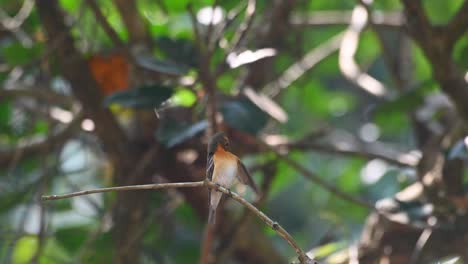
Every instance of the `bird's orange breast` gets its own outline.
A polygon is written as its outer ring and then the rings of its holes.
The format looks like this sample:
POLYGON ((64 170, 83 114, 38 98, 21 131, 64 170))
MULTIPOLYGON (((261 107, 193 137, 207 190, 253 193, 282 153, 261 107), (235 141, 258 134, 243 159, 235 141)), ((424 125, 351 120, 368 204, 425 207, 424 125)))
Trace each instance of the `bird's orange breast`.
POLYGON ((238 161, 237 157, 229 152, 224 150, 222 147, 218 146, 214 155, 214 164, 213 181, 219 183, 224 186, 229 188, 237 174, 237 161, 238 161))
POLYGON ((237 156, 236 156, 228 151, 224 150, 221 146, 218 145, 214 156, 215 158, 215 160, 230 160, 237 161, 237 156))

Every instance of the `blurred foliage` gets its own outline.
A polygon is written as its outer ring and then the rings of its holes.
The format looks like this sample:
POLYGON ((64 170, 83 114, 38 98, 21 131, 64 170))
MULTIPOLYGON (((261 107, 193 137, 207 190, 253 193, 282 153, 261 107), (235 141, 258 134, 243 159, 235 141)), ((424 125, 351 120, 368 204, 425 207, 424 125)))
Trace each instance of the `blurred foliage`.
MULTIPOLYGON (((86 132, 64 146, 73 150, 63 149, 51 157, 34 157, 23 160, 16 159, 0 169, 0 263, 29 263, 36 256, 40 264, 65 263, 112 263, 115 252, 113 233, 109 231, 110 220, 106 218, 116 198, 113 194, 99 195, 41 204, 37 198, 43 193, 61 193, 109 185, 111 172, 98 145, 86 132), (40 234, 43 210, 47 210, 47 234, 40 234), (46 169, 50 163, 57 163, 53 169, 46 169)), ((416 147, 412 132, 411 114, 425 105, 429 97, 439 92, 431 74, 431 67, 419 48, 411 44, 412 82, 418 84, 400 92, 385 102, 370 97, 344 79, 338 66, 338 54, 326 58, 280 94, 276 100, 288 114, 288 121, 283 124, 274 121, 249 99, 237 94, 242 69, 230 70, 217 81, 219 91, 227 98, 218 106, 224 122, 230 128, 254 135, 264 132, 278 133, 297 140, 321 127, 331 125, 338 131, 347 131, 345 136, 353 136, 364 142, 361 132, 364 124, 371 123, 379 129, 372 142, 383 140, 394 145, 402 145, 408 150, 416 147)), ((83 0, 61 0, 60 4, 66 12, 78 49, 88 56, 92 71, 100 85, 109 84, 111 88, 103 90, 106 105, 116 104, 126 108, 145 109, 176 107, 194 110, 195 114, 185 122, 174 119, 160 125, 152 135, 167 148, 175 147, 202 133, 207 128, 207 121, 198 116, 206 104, 199 85, 182 87, 173 81, 180 77, 194 77, 200 61, 187 8, 188 0, 137 1, 139 10, 147 26, 154 44, 151 52, 138 55, 135 59, 140 71, 148 70, 172 77, 171 81, 132 87, 127 77, 126 61, 122 61, 119 70, 102 59, 93 71, 93 55, 113 51, 113 43, 98 24, 94 15, 83 0), (121 79, 118 83, 99 79, 99 73, 121 79)), ((369 210, 341 200, 301 176, 285 162, 280 160, 276 162, 274 175, 255 174, 274 179, 263 210, 279 222, 306 248, 318 247, 314 251, 318 257, 325 257, 344 248, 357 239, 369 210)), ((345 157, 308 151, 293 151, 288 156, 348 193, 373 201, 394 195, 413 179, 414 171, 387 164, 372 171, 378 175, 374 181, 367 181, 363 172, 372 161, 358 157, 345 157)), ((157 221, 151 220, 144 233, 143 263, 195 263, 199 256, 199 246, 203 223, 187 203, 179 203, 165 213, 156 212, 157 221)), ((43 80, 38 64, 45 57, 50 56, 37 11, 34 7, 21 29, 31 43, 5 31, 0 31, 0 89, 10 89, 18 79, 32 87, 43 80)), ((42 113, 49 108, 28 101, 0 98, 0 151, 12 149, 36 136, 47 137, 55 127, 42 113)), ((273 76, 278 76, 305 53, 345 29, 343 25, 291 30, 285 39, 286 47, 274 58, 273 76)), ((377 79, 391 83, 390 71, 386 68, 378 35, 370 28, 361 35, 356 61, 377 79)), ((295 14, 309 14, 323 10, 351 11, 355 4, 352 0, 298 1, 295 14)), ((435 23, 446 23, 463 1, 448 1, 432 0, 423 2, 430 18, 435 23)), ((128 41, 128 33, 117 9, 111 1, 99 0, 98 4, 110 24, 124 41, 128 41)), ((61 78, 61 69, 51 65, 42 65, 54 72, 49 81, 54 92, 70 95, 69 87, 61 78)), ((464 36, 455 46, 453 55, 462 70, 468 67, 468 37, 464 36)), ((459 141, 447 151, 448 159, 467 159, 466 142, 459 141)), ((295 253, 268 228, 264 226, 264 232, 271 237, 280 254, 290 257, 295 253)), ((374 8, 383 11, 402 10, 398 0, 376 1, 374 8)), ((0 6, 7 14, 14 15, 23 1, 0 0, 0 6)), ((157 195, 151 198, 155 211, 161 210, 169 195, 157 195)), ((271 1, 258 1, 258 21, 265 16, 271 1)), ((225 13, 235 7, 239 1, 218 1, 225 13)), ((211 6, 212 1, 193 1, 193 10, 211 6)), ((271 153, 255 154, 254 160, 270 160, 271 153)), ((225 34, 230 39, 239 24, 235 23, 225 34)), ((249 47, 257 48, 256 36, 250 36, 249 47)), ((213 55, 218 62, 224 55, 218 51, 213 55)), ((438 263, 458 263, 455 257, 438 263)), ((436 112, 428 118, 437 118, 436 112)), ((386 36, 394 33, 382 32, 386 36)))

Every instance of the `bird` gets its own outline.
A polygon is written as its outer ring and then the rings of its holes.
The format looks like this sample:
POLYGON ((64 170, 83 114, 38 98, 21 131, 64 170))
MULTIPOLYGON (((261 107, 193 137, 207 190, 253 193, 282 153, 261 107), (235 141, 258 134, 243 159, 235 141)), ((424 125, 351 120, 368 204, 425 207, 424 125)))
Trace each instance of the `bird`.
MULTIPOLYGON (((242 183, 249 186, 258 194, 258 190, 247 169, 238 157, 230 151, 230 142, 227 136, 223 132, 219 132, 211 137, 207 147, 207 162, 206 173, 207 179, 215 183, 228 189, 235 183, 236 179, 242 183)), ((215 224, 215 213, 222 196, 222 193, 213 189, 209 189, 209 208, 208 223, 215 224)))

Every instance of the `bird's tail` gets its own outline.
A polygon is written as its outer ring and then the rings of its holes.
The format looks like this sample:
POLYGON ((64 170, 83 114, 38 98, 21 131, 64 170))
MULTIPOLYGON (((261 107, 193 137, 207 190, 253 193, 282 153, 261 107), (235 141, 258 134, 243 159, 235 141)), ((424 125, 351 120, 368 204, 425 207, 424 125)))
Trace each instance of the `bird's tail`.
POLYGON ((222 193, 211 190, 210 198, 210 202, 208 219, 208 223, 211 224, 215 224, 216 210, 221 199, 222 193))
POLYGON ((208 222, 209 224, 214 225, 216 220, 216 212, 215 208, 211 208, 209 209, 208 222))

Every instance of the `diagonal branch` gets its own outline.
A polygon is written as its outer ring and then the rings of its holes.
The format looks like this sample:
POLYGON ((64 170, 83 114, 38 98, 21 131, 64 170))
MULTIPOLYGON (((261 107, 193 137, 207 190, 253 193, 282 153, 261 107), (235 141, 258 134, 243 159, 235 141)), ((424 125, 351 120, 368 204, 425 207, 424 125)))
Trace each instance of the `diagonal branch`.
POLYGON ((115 31, 107 20, 103 13, 100 9, 96 1, 97 0, 86 0, 86 2, 89 6, 93 12, 97 21, 100 23, 103 29, 109 37, 114 43, 116 46, 121 47, 125 45, 125 43, 121 40, 116 31, 115 31))
MULTIPOLYGON (((444 33, 438 28, 432 27, 425 13, 420 0, 401 0, 404 6, 407 19, 407 25, 409 33, 413 39, 417 42, 430 62, 435 80, 439 83, 442 89, 451 99, 454 103, 460 115, 466 124, 468 123, 468 104, 465 102, 468 97, 468 82, 465 80, 464 75, 456 65, 451 56, 451 48, 452 44, 447 41, 444 37, 444 33)), ((452 22, 457 21, 464 21, 464 19, 456 19, 460 16, 457 14, 452 22)), ((466 9, 467 4, 465 3, 460 11, 466 9)), ((464 26, 463 22, 460 26, 464 26)))
POLYGON ((379 81, 365 72, 362 71, 355 60, 355 55, 358 49, 360 35, 367 24, 369 15, 363 5, 357 5, 353 11, 350 24, 343 37, 341 44, 339 55, 339 67, 345 77, 350 81, 371 95, 379 98, 387 96, 388 92, 387 88, 379 81))
POLYGON ((57 195, 42 196, 42 201, 52 200, 56 200, 97 193, 114 192, 141 190, 154 190, 174 188, 198 188, 205 187, 222 192, 232 199, 241 204, 254 213, 262 221, 269 226, 295 250, 301 263, 308 264, 317 263, 310 259, 293 238, 280 224, 274 221, 253 205, 236 193, 231 191, 228 189, 209 181, 198 181, 196 182, 164 183, 160 184, 154 184, 138 185, 114 187, 86 190, 67 194, 57 195))
MULTIPOLYGON (((294 14, 290 20, 290 24, 294 27, 315 27, 338 26, 349 26, 352 14, 352 11, 318 11, 310 14, 294 14)), ((378 11, 380 12, 371 12, 371 20, 375 21, 374 23, 377 27, 382 28, 396 29, 401 28, 404 24, 404 17, 401 11, 394 11, 384 12, 378 11)))
POLYGON ((19 158, 18 155, 22 157, 27 157, 31 156, 38 155, 43 152, 44 149, 51 149, 56 146, 60 146, 70 139, 75 132, 80 129, 81 122, 84 118, 84 113, 78 113, 73 120, 66 126, 48 137, 42 136, 33 138, 29 140, 19 142, 14 148, 10 149, 0 149, 0 167, 9 163, 9 162, 19 158))
POLYGON ((447 40, 446 39, 448 47, 453 47, 457 40, 467 32, 468 28, 468 0, 465 0, 463 4, 455 15, 446 27, 445 32, 447 40))
POLYGON ((334 37, 328 40, 309 52, 303 57, 292 65, 281 74, 276 80, 269 83, 262 89, 265 94, 270 97, 274 97, 278 95, 282 90, 290 86, 294 82, 300 78, 304 73, 310 70, 320 62, 335 52, 340 46, 343 36, 343 34, 339 34, 334 37))
POLYGON ((367 208, 373 210, 375 209, 374 205, 366 201, 362 200, 347 193, 342 191, 338 188, 306 168, 299 163, 292 159, 286 154, 282 153, 272 146, 262 140, 255 138, 253 138, 259 145, 271 151, 280 159, 284 161, 292 168, 301 174, 306 178, 310 180, 324 189, 336 196, 346 201, 353 203, 362 207, 367 208))

